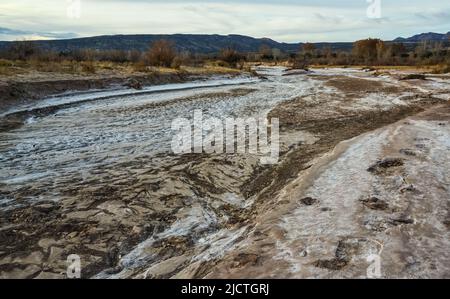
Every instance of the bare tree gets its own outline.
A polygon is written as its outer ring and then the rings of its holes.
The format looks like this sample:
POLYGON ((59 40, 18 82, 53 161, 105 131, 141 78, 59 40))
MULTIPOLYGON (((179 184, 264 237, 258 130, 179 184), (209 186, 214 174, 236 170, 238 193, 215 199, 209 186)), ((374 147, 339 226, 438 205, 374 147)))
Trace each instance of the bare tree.
POLYGON ((172 63, 176 56, 176 53, 173 42, 166 40, 162 39, 160 40, 154 41, 151 45, 150 49, 146 52, 146 60, 150 65, 157 66, 171 67, 172 63))

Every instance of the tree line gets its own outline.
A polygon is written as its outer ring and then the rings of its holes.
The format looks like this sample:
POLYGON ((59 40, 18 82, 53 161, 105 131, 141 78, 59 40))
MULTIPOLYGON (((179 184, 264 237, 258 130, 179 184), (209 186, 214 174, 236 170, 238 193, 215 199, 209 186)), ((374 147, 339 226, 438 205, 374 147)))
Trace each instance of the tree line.
POLYGON ((152 66, 173 68, 177 69, 182 65, 201 65, 208 60, 216 60, 222 66, 242 68, 245 62, 290 62, 295 68, 305 68, 309 65, 365 65, 369 66, 384 65, 412 65, 416 66, 433 65, 442 65, 449 68, 450 62, 450 51, 447 43, 441 42, 431 42, 425 41, 412 46, 393 42, 385 42, 379 39, 368 38, 354 42, 351 51, 338 50, 327 47, 317 48, 313 43, 306 43, 301 46, 297 53, 287 53, 267 45, 262 45, 257 53, 241 53, 232 47, 225 48, 219 53, 209 55, 177 51, 174 42, 162 39, 152 42, 146 51, 131 50, 127 51, 121 50, 102 50, 86 49, 58 52, 40 49, 34 43, 27 41, 20 41, 14 42, 7 48, 0 52, 0 59, 19 60, 60 61, 68 60, 79 61, 107 61, 119 63, 132 63, 142 67, 152 66))

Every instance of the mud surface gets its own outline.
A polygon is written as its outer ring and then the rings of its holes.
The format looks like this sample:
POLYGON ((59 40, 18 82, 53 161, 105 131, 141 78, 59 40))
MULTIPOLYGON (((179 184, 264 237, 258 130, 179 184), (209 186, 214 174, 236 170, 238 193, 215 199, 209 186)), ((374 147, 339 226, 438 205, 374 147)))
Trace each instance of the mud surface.
POLYGON ((393 76, 377 77, 357 70, 319 70, 312 73, 283 76, 283 68, 260 69, 266 80, 244 84, 115 96, 104 99, 67 103, 65 99, 44 107, 46 113, 29 112, 22 125, 5 129, 0 135, 0 159, 2 167, 0 182, 0 276, 10 278, 65 278, 68 254, 79 254, 82 262, 82 277, 117 278, 288 277, 360 277, 366 275, 367 256, 383 247, 383 275, 390 277, 448 277, 450 267, 448 257, 448 174, 442 169, 448 169, 448 109, 449 81, 437 78, 418 83, 410 80, 400 82, 393 76), (174 155, 171 151, 171 121, 177 117, 192 117, 194 109, 202 109, 205 116, 232 117, 266 116, 279 118, 282 157, 279 165, 261 166, 258 156, 247 154, 202 154, 174 155), (411 165, 428 169, 432 187, 426 180, 419 182, 411 165), (423 111, 430 111, 410 120, 402 120, 423 111), (346 153, 352 146, 360 150, 346 153), (360 139, 340 143, 355 137, 360 139))
POLYGON ((0 112, 2 113, 19 105, 28 104, 47 97, 60 94, 87 91, 128 87, 129 88, 134 88, 151 85, 186 82, 202 78, 202 76, 185 73, 170 73, 166 74, 160 73, 124 76, 98 76, 92 77, 86 76, 86 78, 72 76, 73 78, 60 79, 44 80, 45 79, 31 81, 21 80, 6 80, 0 81, 0 112))

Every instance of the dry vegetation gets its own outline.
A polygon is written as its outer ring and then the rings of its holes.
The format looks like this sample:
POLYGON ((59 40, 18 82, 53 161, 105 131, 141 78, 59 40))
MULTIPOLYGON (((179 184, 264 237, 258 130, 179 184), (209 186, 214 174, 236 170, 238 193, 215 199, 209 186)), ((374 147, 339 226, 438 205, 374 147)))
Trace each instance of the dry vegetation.
POLYGON ((241 70, 248 70, 248 65, 261 62, 275 64, 287 64, 294 68, 301 69, 307 69, 311 65, 316 67, 327 66, 357 66, 380 69, 392 67, 407 69, 411 67, 420 68, 433 73, 448 73, 450 69, 450 52, 447 44, 441 42, 437 43, 423 42, 413 47, 398 43, 387 43, 377 39, 367 39, 354 42, 352 51, 333 50, 326 47, 317 49, 315 45, 310 43, 303 44, 298 53, 284 53, 278 49, 273 49, 264 44, 257 53, 240 53, 231 47, 226 48, 216 55, 204 55, 177 51, 174 43, 166 40, 160 40, 153 42, 145 52, 134 50, 125 51, 121 50, 112 50, 102 51, 91 49, 84 49, 58 53, 53 51, 37 48, 33 43, 25 41, 15 42, 7 49, 0 52, 0 77, 14 77, 40 73, 54 73, 84 76, 127 75, 135 73, 174 72, 189 72, 202 74, 239 72, 241 70))
POLYGON ((218 58, 209 58, 187 53, 178 53, 175 49, 174 44, 165 40, 160 40, 151 44, 146 52, 140 52, 136 50, 124 51, 117 50, 101 51, 90 49, 77 50, 58 53, 37 48, 33 43, 25 41, 15 42, 7 49, 0 52, 0 77, 6 78, 19 78, 24 77, 37 79, 51 72, 53 77, 76 76, 125 76, 138 73, 178 73, 182 72, 196 74, 238 73, 237 62, 243 57, 239 54, 226 54, 223 61, 218 58), (237 59, 232 55, 236 55, 237 59))

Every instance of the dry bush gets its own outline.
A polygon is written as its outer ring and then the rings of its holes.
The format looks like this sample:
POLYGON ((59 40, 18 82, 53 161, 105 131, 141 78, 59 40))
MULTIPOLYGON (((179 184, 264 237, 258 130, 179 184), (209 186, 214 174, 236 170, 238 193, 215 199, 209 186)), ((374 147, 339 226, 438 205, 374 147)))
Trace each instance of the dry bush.
POLYGON ((61 63, 52 61, 42 61, 37 59, 33 59, 28 61, 29 65, 34 69, 38 71, 45 72, 58 72, 62 71, 62 67, 61 63))
POLYGON ((435 74, 443 74, 450 73, 450 63, 443 63, 441 64, 440 64, 435 67, 434 68, 432 72, 435 74))
POLYGON ((14 66, 14 63, 12 61, 4 59, 0 59, 0 67, 10 67, 14 66))
POLYGON ((171 66, 171 68, 178 69, 176 70, 180 69, 183 63, 183 59, 179 56, 176 56, 173 60, 171 66))
POLYGON ((292 68, 295 69, 299 69, 308 70, 308 65, 305 59, 298 58, 294 58, 292 62, 292 68))
POLYGON ((132 50, 128 52, 128 61, 134 63, 138 63, 142 58, 142 52, 141 52, 137 50, 132 50))
POLYGON ((2 54, 1 58, 12 60, 26 60, 40 53, 40 49, 37 47, 35 43, 28 41, 15 41, 10 44, 1 54, 2 54))
POLYGON ((140 61, 134 64, 133 65, 133 70, 136 72, 147 72, 149 71, 148 66, 142 61, 140 61))
POLYGON ((237 51, 235 49, 229 48, 225 48, 227 49, 222 49, 222 50, 219 57, 220 59, 231 67, 236 67, 239 62, 243 61, 245 57, 237 51))
POLYGON ((84 61, 86 62, 82 62, 81 66, 82 68, 82 72, 93 74, 97 73, 96 72, 96 68, 93 62, 91 61, 84 61))
POLYGON ((272 52, 272 48, 268 45, 264 44, 260 47, 259 51, 260 57, 261 60, 265 60, 270 61, 274 60, 274 56, 272 52))
POLYGON ((174 44, 167 40, 158 40, 152 43, 150 48, 145 55, 146 61, 149 65, 154 66, 167 67, 171 67, 172 63, 176 56, 176 52, 174 48, 174 44))
POLYGON ((360 61, 368 64, 372 64, 378 59, 385 48, 384 42, 379 39, 373 39, 369 38, 362 40, 356 41, 353 45, 352 51, 354 56, 360 61))

